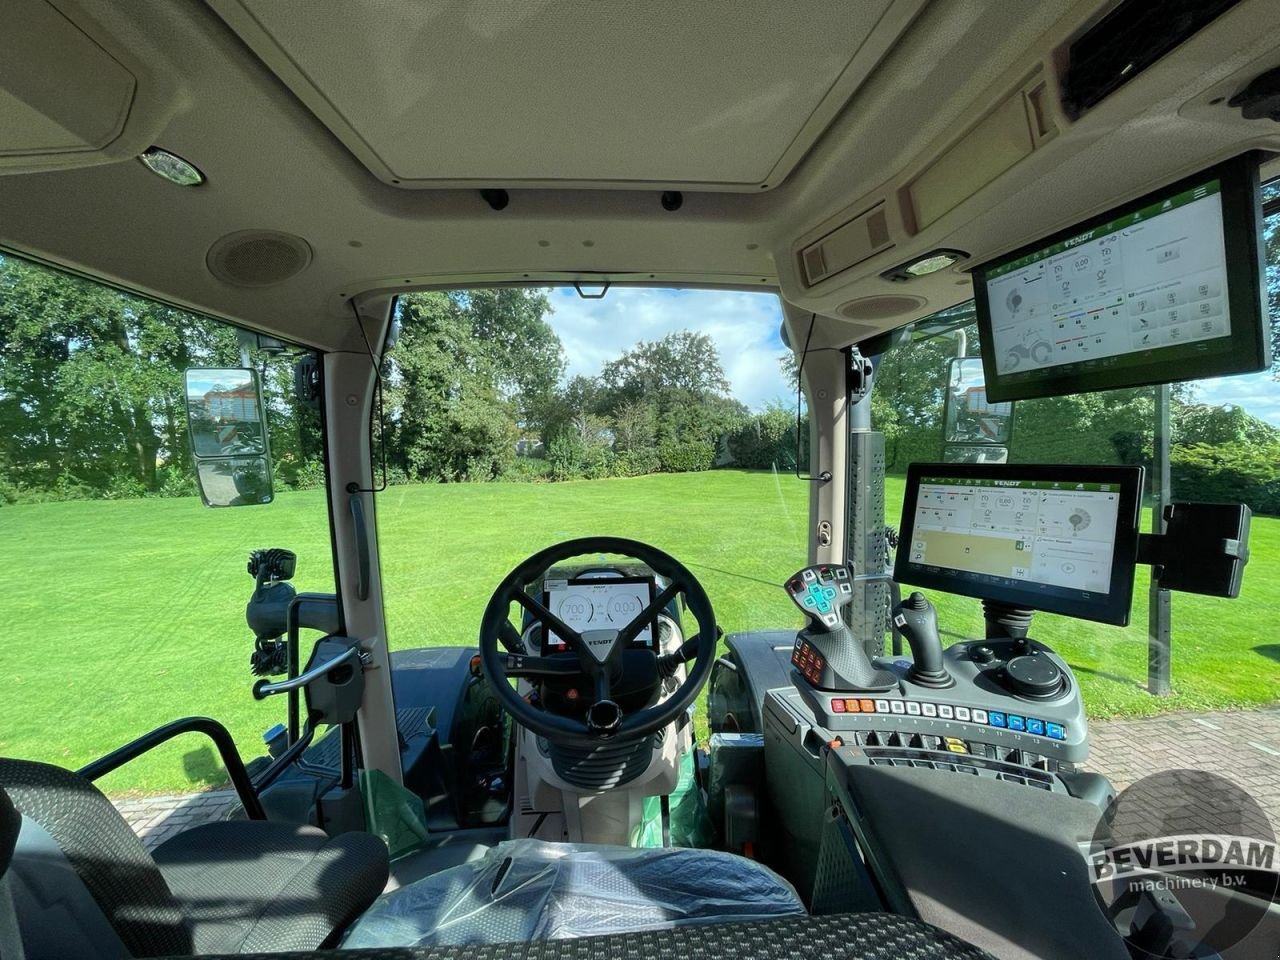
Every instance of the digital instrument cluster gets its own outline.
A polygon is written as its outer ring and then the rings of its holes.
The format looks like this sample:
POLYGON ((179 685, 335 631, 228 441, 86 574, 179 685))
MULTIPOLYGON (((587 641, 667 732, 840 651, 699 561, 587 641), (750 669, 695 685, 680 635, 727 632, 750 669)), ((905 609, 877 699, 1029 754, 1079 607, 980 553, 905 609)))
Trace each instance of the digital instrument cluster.
MULTIPOLYGON (((544 581, 544 604, 566 625, 579 632, 606 629, 621 630, 632 622, 656 597, 654 577, 602 575, 548 579, 544 581)), ((544 655, 566 651, 570 647, 553 632, 549 632, 541 646, 544 655)), ((654 629, 651 625, 644 628, 633 641, 633 646, 654 647, 654 629)))

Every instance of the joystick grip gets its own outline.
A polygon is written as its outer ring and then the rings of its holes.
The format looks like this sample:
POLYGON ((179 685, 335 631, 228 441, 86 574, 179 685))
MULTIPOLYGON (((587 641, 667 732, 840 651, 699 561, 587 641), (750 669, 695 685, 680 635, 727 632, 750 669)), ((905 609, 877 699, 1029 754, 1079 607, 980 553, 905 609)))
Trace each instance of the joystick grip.
POLYGON ((909 597, 902 601, 894 612, 894 624, 907 641, 912 653, 913 665, 908 675, 911 682, 930 687, 950 686, 954 682, 943 663, 943 650, 937 626, 936 609, 920 592, 913 592, 909 597))

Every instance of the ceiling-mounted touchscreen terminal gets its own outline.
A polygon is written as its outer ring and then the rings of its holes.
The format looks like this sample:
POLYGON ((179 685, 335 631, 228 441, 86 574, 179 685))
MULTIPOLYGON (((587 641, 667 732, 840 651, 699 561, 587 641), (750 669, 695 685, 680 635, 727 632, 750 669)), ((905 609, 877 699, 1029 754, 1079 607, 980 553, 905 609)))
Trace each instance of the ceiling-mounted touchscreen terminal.
POLYGON ((1138 512, 1143 470, 1139 467, 1083 467, 948 463, 914 464, 909 468, 895 572, 896 581, 1122 626, 1128 623, 1138 539, 1138 512))
POLYGON ((1216 167, 1048 239, 981 266, 974 271, 975 296, 988 397, 995 402, 1258 371, 1269 365, 1259 234, 1261 220, 1257 163, 1241 158, 1216 167))
MULTIPOLYGON (((632 622, 655 598, 655 580, 650 577, 628 577, 624 576, 588 577, 544 581, 544 604, 569 627, 579 632, 603 629, 620 630, 632 622)), ((566 651, 569 646, 552 631, 541 646, 544 654, 566 651)), ((633 641, 634 646, 653 647, 653 626, 646 626, 633 641)))

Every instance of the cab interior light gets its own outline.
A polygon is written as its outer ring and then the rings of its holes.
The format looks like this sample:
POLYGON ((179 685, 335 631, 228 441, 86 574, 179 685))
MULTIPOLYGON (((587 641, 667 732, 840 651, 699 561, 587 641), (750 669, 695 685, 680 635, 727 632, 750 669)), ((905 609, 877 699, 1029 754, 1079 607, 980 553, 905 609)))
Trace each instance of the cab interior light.
POLYGON ((205 176, 194 164, 175 154, 154 145, 139 156, 142 163, 151 171, 169 182, 182 186, 199 186, 205 182, 205 176))

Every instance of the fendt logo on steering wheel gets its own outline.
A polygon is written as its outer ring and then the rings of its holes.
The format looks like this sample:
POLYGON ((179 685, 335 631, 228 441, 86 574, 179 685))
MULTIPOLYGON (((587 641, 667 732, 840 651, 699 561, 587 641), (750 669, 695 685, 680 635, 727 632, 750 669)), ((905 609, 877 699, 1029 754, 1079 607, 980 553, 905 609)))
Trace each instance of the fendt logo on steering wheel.
POLYGON ((581 636, 582 640, 591 656, 602 663, 606 660, 620 637, 620 632, 612 629, 582 631, 581 636))

